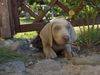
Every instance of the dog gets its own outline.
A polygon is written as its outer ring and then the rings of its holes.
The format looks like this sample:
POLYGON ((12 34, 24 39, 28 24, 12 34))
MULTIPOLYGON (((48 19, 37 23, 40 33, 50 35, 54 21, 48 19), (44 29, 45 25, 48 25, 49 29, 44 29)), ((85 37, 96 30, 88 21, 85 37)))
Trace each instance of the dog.
POLYGON ((66 18, 60 18, 58 17, 52 20, 44 26, 42 30, 41 30, 39 35, 42 41, 43 49, 43 53, 44 53, 46 58, 56 58, 57 56, 57 52, 61 52, 65 57, 69 59, 72 58, 72 57, 77 55, 76 53, 72 51, 72 44, 77 38, 77 36, 73 27, 70 22, 65 19, 66 18))

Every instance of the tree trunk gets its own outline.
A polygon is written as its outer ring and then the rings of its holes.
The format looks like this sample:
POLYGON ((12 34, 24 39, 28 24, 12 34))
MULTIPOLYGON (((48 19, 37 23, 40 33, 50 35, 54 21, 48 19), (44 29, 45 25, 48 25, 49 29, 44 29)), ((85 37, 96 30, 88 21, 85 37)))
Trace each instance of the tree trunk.
POLYGON ((8 3, 9 0, 0 0, 0 37, 5 38, 11 37, 10 24, 9 20, 9 16, 8 3))

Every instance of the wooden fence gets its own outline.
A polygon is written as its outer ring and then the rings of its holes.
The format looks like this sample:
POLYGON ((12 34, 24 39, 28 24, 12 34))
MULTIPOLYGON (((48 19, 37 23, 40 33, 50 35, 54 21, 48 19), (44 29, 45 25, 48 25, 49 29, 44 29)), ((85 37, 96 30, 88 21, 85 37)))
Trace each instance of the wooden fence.
MULTIPOLYGON (((40 31, 46 23, 44 19, 43 21, 43 16, 44 18, 46 14, 52 7, 57 6, 55 7, 60 7, 65 13, 69 14, 70 9, 61 2, 59 1, 61 0, 51 0, 51 2, 47 5, 49 6, 48 9, 44 10, 37 15, 25 4, 25 0, 0 0, 0 36, 6 38, 11 37, 15 34, 19 32, 34 31, 40 31), (19 15, 22 10, 28 12, 32 17, 33 15, 35 19, 34 19, 32 24, 25 24, 21 25, 19 19, 19 15), (17 10, 20 8, 21 8, 21 10, 17 10)), ((93 20, 91 18, 88 22, 87 24, 87 21, 84 19, 80 19, 78 20, 74 20, 70 21, 74 24, 73 25, 91 24, 93 24, 93 20)), ((83 1, 85 0, 80 0, 79 6, 77 7, 73 10, 75 12, 75 16, 76 15, 82 10, 84 6, 84 2, 83 1)), ((95 24, 99 24, 100 22, 100 16, 98 16, 95 21, 95 24)), ((94 1, 95 4, 95 0, 91 0, 94 1)))

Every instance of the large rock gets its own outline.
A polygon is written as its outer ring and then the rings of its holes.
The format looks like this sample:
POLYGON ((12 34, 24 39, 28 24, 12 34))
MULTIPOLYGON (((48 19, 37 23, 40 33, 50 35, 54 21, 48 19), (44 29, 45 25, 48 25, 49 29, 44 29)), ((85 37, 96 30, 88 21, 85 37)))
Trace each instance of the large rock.
POLYGON ((4 64, 0 64, 0 75, 26 75, 25 68, 25 66, 23 62, 19 61, 12 61, 14 62, 9 62, 4 64))
POLYGON ((35 64, 33 69, 29 69, 31 70, 27 69, 29 70, 27 71, 34 75, 45 75, 43 74, 49 71, 53 71, 51 72, 56 71, 60 71, 62 67, 63 66, 59 63, 55 61, 50 59, 45 59, 47 60, 42 60, 35 64))
POLYGON ((2 39, 1 41, 0 39, 0 48, 4 48, 2 47, 9 48, 13 43, 13 41, 11 40, 6 40, 2 39))
POLYGON ((91 55, 86 56, 82 57, 84 56, 80 57, 75 57, 70 61, 74 64, 79 65, 100 65, 100 54, 93 54, 91 55))
POLYGON ((8 48, 15 51, 23 53, 32 52, 34 53, 38 51, 39 50, 33 47, 31 47, 31 42, 27 39, 9 39, 7 40, 0 40, 0 48, 8 48))
POLYGON ((17 51, 21 52, 25 51, 23 52, 30 50, 30 42, 26 39, 22 39, 14 41, 13 45, 10 47, 14 50, 18 50, 17 51))
POLYGON ((92 65, 74 65, 70 63, 70 64, 61 63, 57 61, 50 59, 44 59, 46 60, 42 60, 35 64, 33 68, 29 69, 27 69, 27 72, 29 72, 33 75, 100 75, 100 65, 94 65, 96 66, 92 65))

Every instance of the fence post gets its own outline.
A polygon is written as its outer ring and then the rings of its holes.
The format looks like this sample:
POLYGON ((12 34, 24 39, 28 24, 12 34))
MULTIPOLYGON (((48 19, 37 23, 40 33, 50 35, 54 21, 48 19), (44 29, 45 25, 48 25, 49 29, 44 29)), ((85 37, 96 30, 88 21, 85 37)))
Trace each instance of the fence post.
POLYGON ((4 38, 8 38, 11 37, 11 33, 10 24, 9 12, 8 5, 8 1, 10 0, 0 0, 0 37, 4 38))

